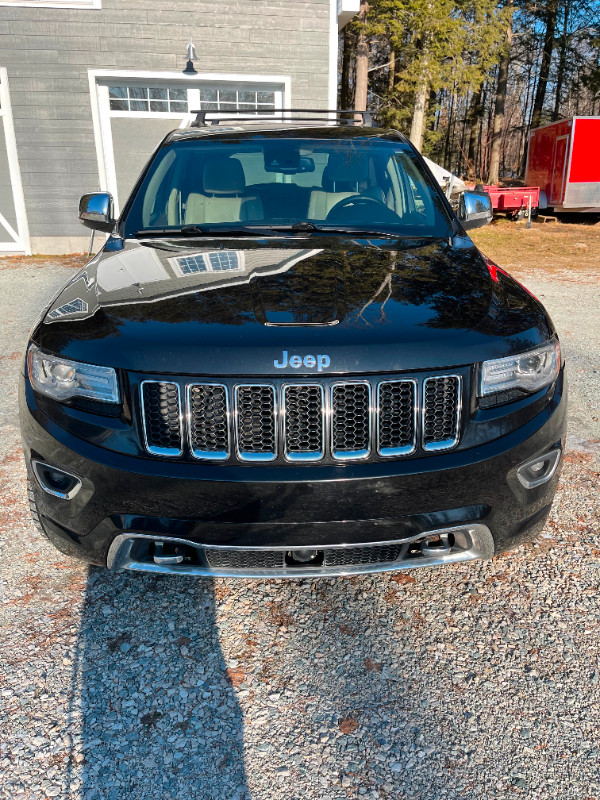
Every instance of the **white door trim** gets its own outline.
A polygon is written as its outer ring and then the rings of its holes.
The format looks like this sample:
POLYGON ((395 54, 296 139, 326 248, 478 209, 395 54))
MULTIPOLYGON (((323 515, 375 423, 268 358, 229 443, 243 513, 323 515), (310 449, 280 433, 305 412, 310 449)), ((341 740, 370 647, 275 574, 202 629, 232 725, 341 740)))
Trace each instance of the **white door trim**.
POLYGON ((17 231, 12 228, 4 217, 0 214, 0 223, 14 240, 14 244, 9 242, 0 243, 0 253, 7 252, 31 255, 31 249, 29 232, 24 195, 20 171, 8 81, 7 69, 0 66, 0 116, 4 121, 4 129, 11 186, 17 224, 17 231))
POLYGON ((125 112, 111 112, 109 100, 107 79, 119 79, 127 81, 138 81, 151 80, 160 83, 179 83, 188 86, 198 83, 198 89, 203 83, 262 84, 275 84, 283 87, 283 96, 282 107, 291 107, 291 77, 279 75, 264 75, 237 73, 197 73, 193 75, 187 75, 180 71, 144 71, 132 70, 88 69, 88 76, 96 152, 97 154, 100 190, 109 192, 113 195, 116 215, 120 213, 115 162, 111 126, 111 117, 152 118, 171 118, 175 121, 174 127, 185 127, 189 120, 189 113, 125 112))

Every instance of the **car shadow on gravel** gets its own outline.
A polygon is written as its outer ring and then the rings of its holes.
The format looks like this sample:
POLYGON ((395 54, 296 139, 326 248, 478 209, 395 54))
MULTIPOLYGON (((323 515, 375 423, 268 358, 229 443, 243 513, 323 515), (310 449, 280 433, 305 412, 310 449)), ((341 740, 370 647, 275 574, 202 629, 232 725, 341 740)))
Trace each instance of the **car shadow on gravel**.
POLYGON ((72 765, 72 777, 80 778, 80 800, 189 800, 243 800, 248 797, 242 749, 243 720, 220 649, 215 623, 215 599, 211 580, 193 581, 180 577, 119 574, 90 568, 73 675, 71 714, 73 720, 80 716, 81 744, 84 756, 80 769, 72 765))

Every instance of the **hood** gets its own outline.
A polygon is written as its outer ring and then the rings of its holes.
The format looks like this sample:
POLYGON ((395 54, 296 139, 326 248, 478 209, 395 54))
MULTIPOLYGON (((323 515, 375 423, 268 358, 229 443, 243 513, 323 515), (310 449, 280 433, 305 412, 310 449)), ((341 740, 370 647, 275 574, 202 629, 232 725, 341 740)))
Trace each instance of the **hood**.
POLYGON ((77 360, 141 372, 201 375, 265 375, 329 373, 388 372, 464 365, 533 347, 548 337, 548 324, 541 305, 508 277, 492 280, 485 260, 466 235, 448 240, 352 240, 326 235, 267 239, 207 240, 127 240, 122 251, 103 251, 67 284, 48 310, 33 339, 45 350, 77 360))

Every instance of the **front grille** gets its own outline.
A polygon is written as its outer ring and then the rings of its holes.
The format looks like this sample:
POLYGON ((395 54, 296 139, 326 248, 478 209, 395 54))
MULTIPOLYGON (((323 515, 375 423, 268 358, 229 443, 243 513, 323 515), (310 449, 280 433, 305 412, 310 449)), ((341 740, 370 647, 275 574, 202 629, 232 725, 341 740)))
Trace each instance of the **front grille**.
POLYGON ((339 383, 334 385, 332 389, 332 455, 339 460, 346 460, 368 457, 370 450, 370 384, 358 383, 339 383))
POLYGON ((154 381, 143 381, 142 386, 142 411, 144 419, 144 430, 147 449, 153 454, 167 456, 176 456, 182 454, 182 426, 180 396, 179 386, 175 383, 154 381))
POLYGON ((283 387, 284 399, 285 441, 285 454, 287 459, 291 461, 308 460, 320 460, 324 454, 324 403, 323 388, 318 385, 289 385, 283 387))
POLYGON ((423 449, 428 450, 441 450, 454 446, 458 440, 460 416, 460 376, 442 376, 440 377, 428 378, 424 381, 423 420, 423 449))
POLYGON ((196 458, 222 460, 227 458, 229 454, 229 439, 227 390, 225 386, 216 384, 196 384, 188 387, 190 442, 192 453, 196 458))
POLYGON ((378 389, 378 445, 379 453, 383 456, 397 456, 411 453, 416 447, 416 427, 415 423, 416 405, 416 383, 413 379, 405 381, 393 381, 380 383, 378 389))
POLYGON ((390 458, 446 449, 456 446, 460 437, 462 395, 462 378, 458 375, 439 375, 422 379, 402 378, 377 381, 362 380, 309 382, 238 384, 230 380, 222 383, 148 380, 141 382, 141 409, 146 450, 153 454, 218 462, 315 462, 332 463, 365 459, 390 458))
POLYGON ((242 459, 256 461, 272 460, 277 456, 276 443, 275 393, 274 387, 265 385, 243 385, 236 388, 237 411, 237 431, 238 453, 242 459))

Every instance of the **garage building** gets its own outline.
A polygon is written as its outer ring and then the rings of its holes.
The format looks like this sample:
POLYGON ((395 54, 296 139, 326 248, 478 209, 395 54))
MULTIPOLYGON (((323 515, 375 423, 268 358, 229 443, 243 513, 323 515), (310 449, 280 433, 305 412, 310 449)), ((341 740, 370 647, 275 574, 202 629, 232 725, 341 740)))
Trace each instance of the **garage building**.
POLYGON ((67 253, 85 250, 88 239, 77 219, 78 196, 87 191, 104 190, 112 192, 118 212, 152 149, 169 130, 189 123, 189 111, 199 109, 225 114, 235 109, 254 109, 268 115, 287 107, 336 108, 337 90, 338 30, 358 11, 358 0, 81 0, 0 0, 0 253, 67 253), (188 42, 193 41, 197 58, 188 65, 188 42))

